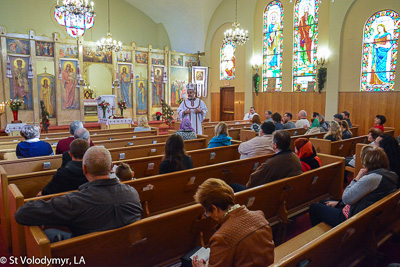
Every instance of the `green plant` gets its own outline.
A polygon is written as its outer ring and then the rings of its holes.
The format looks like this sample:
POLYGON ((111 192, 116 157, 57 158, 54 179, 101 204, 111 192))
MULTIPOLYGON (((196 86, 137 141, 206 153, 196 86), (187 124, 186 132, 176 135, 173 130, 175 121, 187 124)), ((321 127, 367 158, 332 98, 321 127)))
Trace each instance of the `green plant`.
POLYGON ((257 73, 253 75, 253 86, 257 96, 258 96, 259 86, 259 82, 260 78, 258 73, 257 73))
POLYGON ((322 90, 323 90, 327 75, 327 68, 325 67, 320 67, 317 74, 318 82, 318 90, 320 94, 322 90))
POLYGON ((162 117, 164 122, 171 128, 171 124, 173 119, 173 115, 174 113, 170 106, 163 100, 161 100, 162 104, 162 117))

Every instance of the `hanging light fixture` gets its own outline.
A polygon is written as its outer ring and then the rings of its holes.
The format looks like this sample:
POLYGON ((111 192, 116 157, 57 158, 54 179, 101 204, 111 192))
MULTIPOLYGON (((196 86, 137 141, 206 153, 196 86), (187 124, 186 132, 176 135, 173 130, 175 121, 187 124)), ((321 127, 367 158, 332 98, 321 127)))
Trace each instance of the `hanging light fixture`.
POLYGON ((226 43, 231 42, 235 44, 242 45, 244 45, 249 39, 248 35, 248 31, 239 28, 240 24, 237 21, 237 0, 236 1, 236 11, 235 22, 231 25, 235 28, 226 30, 224 34, 224 38, 223 42, 226 43))
POLYGON ((101 39, 100 41, 97 41, 97 49, 100 51, 110 52, 112 51, 117 52, 121 50, 122 50, 122 42, 114 40, 112 37, 112 35, 110 29, 110 0, 108 0, 108 32, 106 37, 101 39))
POLYGON ((85 31, 93 27, 95 14, 94 9, 94 3, 92 2, 89 4, 88 0, 63 0, 61 7, 59 4, 59 0, 57 0, 57 6, 56 4, 54 15, 56 20, 60 25, 65 26, 67 32, 70 36, 74 38, 79 37, 84 35, 85 31))

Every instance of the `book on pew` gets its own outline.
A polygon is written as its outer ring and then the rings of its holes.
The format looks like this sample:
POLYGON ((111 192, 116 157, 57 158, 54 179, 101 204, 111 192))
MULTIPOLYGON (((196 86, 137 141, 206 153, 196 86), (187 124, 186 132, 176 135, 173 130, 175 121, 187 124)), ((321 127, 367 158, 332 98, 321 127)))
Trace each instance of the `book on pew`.
POLYGON ((181 267, 191 267, 193 258, 197 255, 199 258, 199 260, 203 259, 207 262, 208 262, 210 254, 210 248, 206 248, 199 246, 198 246, 194 248, 182 257, 181 260, 182 264, 181 267))

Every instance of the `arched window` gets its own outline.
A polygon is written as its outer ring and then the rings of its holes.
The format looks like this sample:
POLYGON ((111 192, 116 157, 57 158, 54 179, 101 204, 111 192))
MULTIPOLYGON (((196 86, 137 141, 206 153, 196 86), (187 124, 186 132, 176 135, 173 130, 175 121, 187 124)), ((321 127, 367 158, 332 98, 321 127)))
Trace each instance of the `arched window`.
POLYGON ((394 90, 395 72, 397 57, 397 51, 400 28, 400 19, 399 14, 391 10, 385 10, 376 13, 368 19, 364 27, 363 42, 362 76, 361 79, 361 91, 387 91, 394 90))
POLYGON ((276 0, 268 4, 265 8, 263 18, 264 22, 263 33, 263 91, 281 91, 282 87, 282 56, 283 48, 282 50, 283 38, 283 10, 282 3, 278 0, 276 0))
POLYGON ((317 50, 318 32, 319 1, 320 0, 296 0, 295 4, 294 19, 294 53, 293 76, 293 91, 315 91, 317 50))
POLYGON ((220 80, 233 80, 235 77, 235 46, 232 42, 228 42, 223 44, 220 51, 220 80))

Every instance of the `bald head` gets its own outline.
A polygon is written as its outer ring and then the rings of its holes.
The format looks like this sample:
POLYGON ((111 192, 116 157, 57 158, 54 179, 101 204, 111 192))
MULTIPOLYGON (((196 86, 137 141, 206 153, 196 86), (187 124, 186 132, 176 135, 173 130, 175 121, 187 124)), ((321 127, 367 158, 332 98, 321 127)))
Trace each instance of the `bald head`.
POLYGON ((109 179, 112 166, 112 160, 111 155, 109 151, 103 147, 97 146, 93 146, 88 149, 85 154, 83 158, 83 167, 84 173, 88 180, 91 181, 98 179, 109 179))
POLYGON ((306 119, 307 117, 307 112, 304 110, 300 110, 298 116, 299 119, 306 119))
POLYGON ((74 139, 81 139, 85 140, 89 142, 90 136, 90 135, 89 131, 85 128, 80 128, 76 130, 74 134, 74 139))

